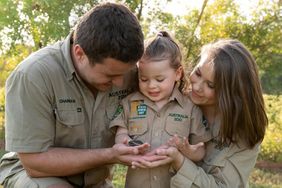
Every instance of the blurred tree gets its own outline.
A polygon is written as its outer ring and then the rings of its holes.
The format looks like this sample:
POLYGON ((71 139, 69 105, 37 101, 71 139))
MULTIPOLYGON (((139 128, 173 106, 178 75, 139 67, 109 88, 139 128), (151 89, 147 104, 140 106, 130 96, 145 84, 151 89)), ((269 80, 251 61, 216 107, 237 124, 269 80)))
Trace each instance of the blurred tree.
POLYGON ((265 1, 261 0, 248 17, 240 12, 239 7, 234 0, 216 0, 208 4, 202 16, 200 11, 196 10, 192 10, 180 19, 174 21, 173 28, 178 39, 184 47, 184 57, 186 57, 186 62, 190 62, 195 63, 201 47, 205 44, 216 40, 220 38, 230 38, 237 39, 244 43, 250 50, 256 58, 262 78, 263 88, 266 93, 271 93, 282 94, 282 38, 282 13, 281 4, 277 0, 271 1, 265 1))
POLYGON ((97 1, 85 0, 63 0, 59 1, 43 0, 0 0, 0 10, 1 14, 0 19, 0 30, 4 36, 0 38, 1 50, 7 50, 2 48, 8 48, 12 49, 18 43, 25 44, 29 44, 33 46, 35 51, 51 42, 59 40, 67 35, 74 24, 74 21, 81 15, 88 10, 94 5, 97 4, 97 1), (10 42, 9 46, 5 46, 6 41, 10 42))
MULTIPOLYGON (((1 74, 0 79, 0 88, 3 87, 5 80, 11 71, 19 62, 33 51, 35 51, 42 47, 66 37, 75 24, 79 17, 96 4, 100 2, 107 2, 104 0, 63 0, 59 1, 43 0, 0 0, 0 60, 0 70, 1 74)), ((143 0, 127 0, 125 3, 135 12, 139 19, 142 19, 143 0)))
MULTIPOLYGON (((183 55, 186 63, 195 61, 202 45, 220 38, 235 38, 241 40, 252 52, 257 60, 262 77, 264 90, 269 93, 274 92, 281 92, 282 86, 278 86, 282 79, 281 52, 282 39, 281 30, 282 26, 281 13, 281 0, 265 1, 261 0, 252 13, 250 10, 250 17, 247 17, 240 12, 239 7, 234 0, 218 0, 210 1, 204 0, 201 11, 195 9, 187 10, 187 14, 183 16, 174 16, 170 13, 165 11, 164 7, 169 0, 115 0, 118 2, 126 3, 131 10, 135 12, 142 25, 145 36, 155 35, 157 31, 164 30, 170 31, 180 43, 183 49, 183 55)), ((0 71, 4 71, 10 61, 7 57, 23 56, 17 46, 24 46, 31 52, 56 41, 66 36, 74 25, 79 16, 88 10, 94 5, 105 0, 63 0, 59 1, 43 0, 0 0, 0 52, 5 52, 0 63, 0 71)), ((8 72, 0 76, 0 83, 4 81, 8 72)))

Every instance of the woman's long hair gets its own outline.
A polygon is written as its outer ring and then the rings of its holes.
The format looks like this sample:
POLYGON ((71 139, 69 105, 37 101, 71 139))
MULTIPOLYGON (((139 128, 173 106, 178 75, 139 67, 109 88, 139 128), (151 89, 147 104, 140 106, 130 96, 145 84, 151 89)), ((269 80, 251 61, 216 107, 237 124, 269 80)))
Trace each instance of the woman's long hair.
POLYGON ((251 148, 263 140, 268 122, 265 110, 265 106, 257 66, 255 61, 252 55, 242 43, 236 40, 231 40, 223 39, 214 43, 208 44, 202 48, 202 53, 207 53, 211 61, 213 58, 214 72, 215 93, 217 100, 217 110, 219 110, 221 121, 220 137, 223 143, 236 143, 240 140, 242 140, 251 148))

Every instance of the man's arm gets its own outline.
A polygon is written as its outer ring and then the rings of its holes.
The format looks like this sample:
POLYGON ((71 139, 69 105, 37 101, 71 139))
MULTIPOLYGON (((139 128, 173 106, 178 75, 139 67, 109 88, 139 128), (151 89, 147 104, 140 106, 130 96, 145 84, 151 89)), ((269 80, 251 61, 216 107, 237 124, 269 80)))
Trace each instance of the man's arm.
POLYGON ((48 151, 39 153, 20 153, 18 154, 21 161, 28 174, 32 177, 60 176, 66 176, 75 174, 80 173, 93 168, 103 165, 108 164, 119 163, 129 165, 131 165, 131 161, 138 160, 138 150, 141 146, 145 148, 149 146, 145 144, 140 146, 134 147, 129 147, 123 144, 116 144, 112 148, 96 149, 82 149, 60 148, 50 148, 48 151))

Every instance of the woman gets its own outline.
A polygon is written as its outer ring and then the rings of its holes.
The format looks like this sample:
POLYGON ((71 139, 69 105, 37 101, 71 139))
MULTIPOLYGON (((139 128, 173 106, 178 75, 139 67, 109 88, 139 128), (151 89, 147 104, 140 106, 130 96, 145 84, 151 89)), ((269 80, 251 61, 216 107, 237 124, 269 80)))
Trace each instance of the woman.
POLYGON ((171 181, 171 187, 246 187, 248 183, 248 178, 255 164, 259 151, 259 147, 264 137, 268 121, 265 110, 264 104, 257 66, 254 59, 250 53, 242 43, 236 40, 219 40, 219 41, 206 45, 202 48, 201 53, 200 60, 190 75, 191 89, 189 95, 191 100, 200 107, 204 115, 203 122, 211 131, 213 139, 206 144, 206 155, 202 161, 196 165, 190 160, 186 158, 174 147, 159 149, 155 152, 159 155, 166 155, 170 158, 161 161, 138 163, 134 161, 133 165, 139 167, 154 167, 165 163, 172 162, 172 167, 175 172, 175 174, 171 181))

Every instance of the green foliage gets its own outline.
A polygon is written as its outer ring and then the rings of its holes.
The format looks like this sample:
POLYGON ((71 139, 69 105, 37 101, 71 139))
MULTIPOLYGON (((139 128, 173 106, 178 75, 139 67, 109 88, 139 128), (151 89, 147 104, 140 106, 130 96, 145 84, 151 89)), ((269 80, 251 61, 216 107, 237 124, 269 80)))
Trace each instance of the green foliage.
POLYGON ((269 95, 265 95, 264 97, 266 105, 267 113, 267 115, 269 119, 269 123, 267 131, 261 147, 261 151, 259 156, 259 160, 265 160, 277 162, 282 162, 282 96, 269 95))
POLYGON ((59 40, 63 37, 65 37, 69 32, 74 23, 70 23, 69 19, 73 17, 78 17, 88 10, 95 4, 97 3, 97 1, 83 0, 63 0, 59 1, 45 0, 36 0, 8 1, 2 0, 4 1, 0 1, 0 31, 7 30, 5 37, 0 39, 1 50, 5 50, 3 45, 7 39, 11 39, 11 50, 18 42, 23 44, 32 41, 35 48, 36 49, 40 48, 52 42, 59 40))
POLYGON ((5 111, 3 110, 5 110, 4 103, 5 105, 4 91, 4 87, 3 87, 1 88, 0 89, 0 141, 3 137, 2 136, 2 132, 5 132, 3 131, 4 127, 4 115, 5 111))
MULTIPOLYGON (((191 62, 195 60, 202 46, 219 38, 233 38, 238 39, 244 43, 251 51, 256 59, 259 66, 264 92, 271 94, 278 94, 282 92, 282 85, 280 84, 282 80, 282 40, 281 29, 282 25, 281 2, 279 5, 278 0, 270 1, 265 1, 261 0, 255 9, 249 11, 250 17, 247 17, 240 12, 239 7, 234 0, 220 0, 210 1, 205 7, 202 17, 200 17, 200 11, 195 9, 187 11, 187 15, 174 17, 171 13, 165 12, 163 8, 164 3, 158 1, 140 0, 115 0, 118 2, 126 3, 131 10, 137 15, 142 24, 144 33, 146 37, 153 35, 160 30, 168 30, 175 35, 183 50, 184 61, 191 66, 191 62), (144 15, 145 8, 149 11, 144 15)), ((19 44, 27 46, 31 46, 32 51, 65 37, 70 31, 78 17, 99 2, 105 2, 105 0, 96 0, 92 1, 88 0, 53 1, 49 0, 27 0, 15 1, 1 0, 0 5, 0 51, 4 51, 9 49, 8 54, 17 54, 16 46, 19 44)), ((0 65, 0 72, 3 64, 1 60, 0 65)))
POLYGON ((256 59, 261 75, 264 91, 270 94, 282 94, 282 60, 282 36, 281 32, 282 24, 281 4, 276 1, 261 1, 255 9, 250 12, 251 18, 241 14, 237 5, 234 0, 217 0, 208 4, 200 21, 199 25, 195 24, 201 13, 197 10, 187 11, 187 15, 183 16, 179 21, 175 20, 172 27, 179 42, 184 46, 183 51, 186 63, 194 61, 200 52, 200 49, 203 45, 221 38, 231 38, 240 40, 248 47, 256 59))
POLYGON ((252 172, 250 177, 249 180, 250 184, 250 188, 280 188, 282 183, 282 174, 280 173, 264 170, 257 169, 255 168, 252 172))
POLYGON ((115 165, 114 175, 113 180, 114 187, 119 188, 124 188, 125 183, 125 179, 127 168, 126 166, 117 164, 118 165, 115 165))

